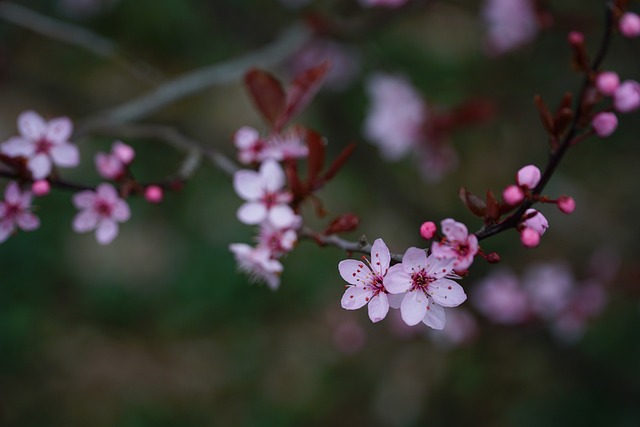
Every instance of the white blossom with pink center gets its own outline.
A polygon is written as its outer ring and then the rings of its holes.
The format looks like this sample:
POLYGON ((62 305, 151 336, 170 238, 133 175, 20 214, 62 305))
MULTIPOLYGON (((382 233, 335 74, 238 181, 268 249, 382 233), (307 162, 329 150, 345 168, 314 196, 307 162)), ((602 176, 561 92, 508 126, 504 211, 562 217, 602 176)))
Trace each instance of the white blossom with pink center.
POLYGON ((490 320, 496 323, 503 324, 516 324, 525 321, 530 315, 530 302, 528 294, 521 288, 518 278, 509 270, 501 269, 495 271, 480 282, 475 285, 473 293, 471 297, 472 302, 477 309, 490 320))
POLYGON ((243 243, 234 243, 228 247, 234 255, 239 268, 243 272, 249 276, 250 280, 257 282, 264 282, 273 290, 277 290, 280 284, 280 276, 283 270, 282 264, 278 260, 273 259, 273 255, 269 248, 261 246, 253 247, 243 243))
POLYGON ((21 136, 11 138, 0 146, 0 151, 4 154, 11 157, 25 157, 27 161, 27 167, 35 180, 47 177, 51 172, 53 164, 62 167, 73 167, 79 165, 79 152, 76 146, 67 141, 71 135, 73 127, 72 122, 66 117, 56 118, 47 122, 39 115, 32 111, 24 111, 18 118, 18 128, 21 136))
POLYGON ((428 112, 427 107, 414 87, 404 77, 382 74, 376 74, 367 81, 367 89, 371 102, 364 126, 364 134, 367 139, 379 146, 382 156, 389 160, 397 160, 418 144, 424 137, 423 129, 428 112))
POLYGON ((40 224, 40 220, 34 214, 30 212, 32 197, 31 193, 27 191, 22 192, 16 182, 12 181, 5 187, 4 199, 0 204, 0 243, 4 242, 18 228, 28 232, 37 229, 40 224))
POLYGON ((376 239, 371 250, 371 262, 364 257, 362 261, 349 259, 341 261, 338 266, 341 277, 349 284, 342 298, 341 303, 342 308, 349 310, 359 309, 368 303, 368 313, 372 322, 377 322, 385 318, 389 310, 389 302, 383 280, 389 269, 390 261, 390 251, 382 239, 376 239))
POLYGON ((73 196, 73 203, 80 211, 75 217, 73 221, 73 227, 74 231, 79 233, 88 232, 95 229, 98 243, 105 245, 114 240, 118 233, 119 229, 118 223, 126 221, 130 218, 130 210, 126 201, 120 198, 116 190, 111 184, 104 183, 99 185, 95 191, 88 190, 77 193, 73 196))
POLYGON ((484 4, 482 12, 482 16, 486 24, 488 32, 485 40, 487 48, 490 54, 495 55, 500 55, 510 51, 533 40, 537 35, 539 28, 538 21, 532 0, 487 0, 484 4))
POLYGON ((260 136, 258 131, 252 127, 244 126, 237 130, 234 135, 234 144, 238 150, 238 158, 241 163, 245 164, 258 163, 262 161, 262 152, 265 146, 265 142, 260 136))
POLYGON ((433 242, 431 249, 432 254, 440 259, 454 259, 452 266, 454 270, 460 272, 466 271, 473 262, 475 256, 479 249, 477 237, 473 234, 469 234, 466 226, 450 218, 442 221, 441 226, 445 238, 440 241, 433 242))
POLYGON ((297 233, 293 230, 300 227, 302 220, 300 216, 292 228, 286 229, 280 229, 273 226, 268 222, 265 222, 261 224, 258 234, 258 245, 256 246, 267 248, 275 259, 291 251, 297 242, 297 233))
POLYGON ((120 141, 115 141, 112 146, 111 153, 107 154, 102 152, 97 153, 95 157, 95 163, 97 171, 103 178, 117 180, 123 176, 126 170, 126 166, 132 162, 135 156, 135 152, 132 147, 129 146, 120 141))
POLYGON ((285 183, 285 175, 280 165, 275 160, 268 160, 261 164, 259 171, 247 170, 240 170, 234 173, 233 182, 235 192, 247 202, 240 207, 237 213, 238 220, 246 224, 260 224, 267 219, 275 228, 290 228, 297 222, 297 216, 288 204, 292 199, 291 194, 282 190, 285 183))
POLYGON ((405 294, 400 307, 402 318, 407 325, 412 326, 417 324, 421 321, 430 327, 440 330, 444 328, 446 319, 443 307, 456 307, 465 301, 467 297, 462 287, 450 278, 458 278, 453 272, 453 259, 439 259, 431 254, 428 258, 424 250, 412 247, 405 252, 403 262, 390 268, 383 282, 387 291, 392 294, 405 294))

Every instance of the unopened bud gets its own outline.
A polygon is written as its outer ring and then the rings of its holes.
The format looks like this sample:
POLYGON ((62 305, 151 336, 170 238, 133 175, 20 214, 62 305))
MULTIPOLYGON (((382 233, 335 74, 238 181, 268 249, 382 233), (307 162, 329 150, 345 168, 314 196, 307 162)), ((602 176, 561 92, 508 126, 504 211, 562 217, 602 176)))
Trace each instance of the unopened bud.
POLYGON ((163 192, 162 188, 156 185, 149 185, 145 190, 144 196, 147 201, 151 203, 160 203, 163 199, 163 192))
POLYGON ((511 185, 506 187, 504 191, 502 196, 505 203, 513 206, 521 203, 524 198, 524 193, 521 188, 515 185, 511 185))
POLYGON ((576 206, 575 200, 571 197, 562 195, 564 196, 559 197, 559 198, 557 203, 559 210, 566 214, 570 214, 575 210, 576 206))
POLYGON ((34 195, 39 197, 47 195, 50 191, 50 183, 46 180, 42 179, 44 180, 38 180, 33 183, 31 189, 34 195))
POLYGON ((486 261, 492 264, 499 263, 501 260, 501 258, 499 254, 495 252, 490 252, 490 253, 486 255, 486 261))
POLYGON ((623 14, 619 22, 619 28, 622 34, 626 37, 630 38, 634 38, 640 36, 640 16, 632 12, 628 12, 623 14))
POLYGON ((592 121, 592 127, 595 132, 599 137, 604 138, 609 136, 614 133, 618 125, 618 120, 615 114, 610 112, 602 112, 595 115, 592 121))
POLYGON ((527 227, 522 230, 520 234, 520 238, 521 242, 525 247, 529 248, 533 248, 539 245, 540 239, 540 234, 536 232, 536 231, 532 229, 527 227))
POLYGON ((541 177, 541 172, 536 166, 532 165, 527 165, 519 170, 516 178, 518 185, 531 189, 535 188, 539 182, 541 177))
POLYGON ((433 238, 436 232, 436 226, 434 222, 428 221, 422 224, 420 228, 420 234, 424 239, 429 240, 433 238))
POLYGON ((606 96, 613 96, 613 95, 620 84, 620 80, 618 74, 614 72, 610 71, 606 71, 599 74, 596 79, 596 86, 600 93, 606 96))
POLYGON ((126 165, 130 164, 135 158, 135 153, 134 149, 130 146, 120 141, 115 141, 112 147, 112 152, 116 158, 126 165))

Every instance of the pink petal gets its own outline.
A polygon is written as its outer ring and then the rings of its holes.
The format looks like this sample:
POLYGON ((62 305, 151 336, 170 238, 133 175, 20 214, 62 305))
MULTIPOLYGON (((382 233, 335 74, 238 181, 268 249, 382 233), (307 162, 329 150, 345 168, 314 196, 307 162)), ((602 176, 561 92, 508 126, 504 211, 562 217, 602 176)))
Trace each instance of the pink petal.
POLYGON ((407 293, 401 304, 401 314, 402 318, 407 325, 412 326, 421 322, 427 313, 427 306, 429 302, 427 295, 421 290, 414 290, 407 293))
POLYGON ((24 111, 18 118, 18 128, 22 136, 35 141, 44 136, 47 129, 46 123, 41 116, 33 111, 24 111))
POLYGON ((96 189, 96 195, 101 199, 111 204, 115 204, 120 198, 118 193, 114 186, 110 184, 106 183, 101 183, 103 184, 98 185, 96 189))
POLYGON ((265 189, 270 192, 276 192, 284 186, 285 182, 285 177, 284 172, 279 164, 274 160, 267 160, 260 166, 260 177, 265 189))
POLYGON ((100 175, 104 178, 109 179, 115 179, 124 172, 124 168, 122 162, 114 156, 104 153, 97 153, 95 156, 95 161, 96 169, 100 175))
MULTIPOLYGON (((17 204, 22 210, 26 210, 30 208, 31 206, 32 200, 32 196, 31 192, 27 191, 25 191, 20 197, 20 198, 17 204)), ((47 183, 49 182, 45 181, 43 181, 47 183)))
POLYGON ((460 242, 464 242, 467 240, 468 232, 467 228, 465 225, 450 218, 442 221, 441 225, 443 232, 448 239, 453 241, 460 242))
POLYGON ((389 269, 386 275, 383 279, 383 283, 385 288, 389 293, 394 294, 401 294, 409 290, 412 283, 410 275, 404 271, 402 264, 396 264, 389 269))
POLYGON ((237 218, 243 223, 251 225, 258 224, 264 220, 267 216, 267 210, 265 206, 261 203, 257 202, 247 202, 240 207, 237 212, 237 218))
POLYGON ((349 286, 346 290, 341 300, 341 304, 342 308, 349 310, 353 310, 358 309, 364 306, 372 297, 374 293, 373 289, 371 287, 349 286))
POLYGON ((20 203, 21 195, 19 185, 14 181, 10 181, 7 185, 5 189, 5 201, 11 204, 15 205, 20 203))
POLYGON ((4 202, 0 202, 0 219, 4 218, 7 212, 7 204, 4 202))
POLYGON ((342 278, 348 283, 354 285, 364 286, 370 284, 371 272, 364 262, 355 260, 348 259, 340 262, 338 266, 339 272, 342 278))
POLYGON ((96 195, 93 191, 85 190, 74 194, 72 200, 75 207, 79 209, 88 209, 92 207, 95 203, 96 195))
POLYGON ((102 220, 98 225, 96 232, 96 238, 99 244, 105 245, 109 243, 114 240, 118 233, 118 226, 116 222, 111 220, 102 220))
POLYGON ((19 227, 23 230, 27 231, 31 231, 36 229, 40 226, 40 222, 37 216, 36 216, 30 212, 21 212, 16 218, 16 222, 19 227))
POLYGON ((75 232, 80 233, 86 232, 92 230, 96 227, 98 220, 99 216, 94 212, 90 210, 85 210, 78 213, 74 218, 73 222, 72 227, 75 232))
POLYGON ((369 301, 368 309, 368 313, 370 318, 373 323, 378 322, 386 317, 389 310, 389 304, 388 299, 386 293, 380 292, 369 301))
POLYGON ((391 308, 398 309, 401 307, 402 300, 404 299, 405 293, 401 293, 399 294, 387 294, 388 303, 391 308))
POLYGON ((79 151, 76 145, 65 143, 53 146, 50 150, 50 155, 53 160, 55 164, 61 167, 74 167, 78 165, 80 161, 79 151))
POLYGON ((35 144, 28 140, 18 137, 11 138, 0 146, 0 151, 4 154, 11 157, 31 157, 35 151, 35 144))
POLYGON ((372 247, 371 254, 371 263, 373 270, 381 276, 385 275, 389 267, 390 263, 390 253, 388 248, 382 239, 376 239, 372 247))
POLYGON ((113 219, 119 222, 123 222, 129 220, 131 214, 130 209, 125 200, 119 199, 115 204, 112 214, 113 219))
POLYGON ((428 292, 436 303, 445 307, 455 307, 459 305, 467 299, 467 297, 462 287, 454 281, 449 279, 441 279, 428 284, 428 292))
POLYGON ((271 224, 278 229, 282 229, 292 227, 297 221, 297 217, 291 207, 287 205, 278 205, 271 208, 268 213, 268 218, 271 224))
POLYGON ((243 199, 249 201, 256 200, 263 196, 264 192, 260 176, 257 172, 249 170, 239 170, 234 174, 233 181, 234 191, 243 199))
POLYGON ((4 220, 0 222, 0 243, 6 241, 14 230, 14 225, 12 221, 8 220, 4 220))
POLYGON ((425 251, 421 249, 413 247, 411 247, 404 253, 403 262, 399 265, 402 265, 405 272, 410 274, 414 271, 418 271, 424 269, 427 265, 427 256, 425 251))
POLYGON ((433 242, 431 248, 431 255, 441 259, 446 258, 455 258, 457 255, 456 251, 450 246, 444 243, 438 242, 433 242))
POLYGON ((43 154, 39 154, 33 157, 28 161, 27 165, 32 174, 33 178, 37 180, 42 179, 49 175, 51 171, 51 160, 47 155, 43 154))
POLYGON ((439 279, 451 273, 454 264, 457 258, 448 258, 440 259, 434 255, 430 255, 427 261, 427 275, 432 278, 439 279))
POLYGON ((45 135, 45 138, 54 144, 62 144, 67 142, 72 133, 73 127, 71 120, 65 117, 49 120, 45 135))
POLYGON ((259 134, 257 130, 251 127, 245 126, 237 130, 234 136, 234 143, 236 147, 241 150, 246 150, 253 146, 259 138, 259 134))
POLYGON ((445 311, 442 306, 438 305, 431 299, 429 299, 429 304, 426 315, 421 321, 431 328, 438 330, 444 329, 446 321, 445 311))

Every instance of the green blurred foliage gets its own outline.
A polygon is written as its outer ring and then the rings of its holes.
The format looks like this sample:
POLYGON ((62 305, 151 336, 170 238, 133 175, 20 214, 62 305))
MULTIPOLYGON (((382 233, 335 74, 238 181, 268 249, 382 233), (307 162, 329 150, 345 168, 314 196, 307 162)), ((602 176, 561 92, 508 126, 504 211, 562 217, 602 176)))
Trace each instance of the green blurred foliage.
MULTIPOLYGON (((228 176, 205 164, 180 192, 169 194, 159 207, 132 199, 133 216, 110 247, 100 247, 91 235, 75 235, 70 228, 74 212, 68 192, 58 191, 36 202, 43 226, 35 233, 20 232, 0 247, 0 424, 4 426, 313 426, 317 425, 444 426, 637 426, 640 422, 640 334, 638 325, 638 232, 635 163, 640 122, 632 115, 621 118, 620 131, 606 141, 590 140, 573 149, 548 188, 549 194, 572 193, 579 208, 570 218, 547 208, 551 228, 536 251, 522 249, 513 231, 486 242, 486 249, 501 252, 504 262, 519 271, 532 261, 564 258, 580 273, 598 247, 614 247, 623 262, 607 310, 576 344, 555 341, 543 324, 503 328, 482 322, 476 342, 460 348, 439 347, 424 333, 400 335, 392 318, 372 326, 363 310, 345 313, 338 305, 344 288, 335 266, 346 255, 334 248, 321 249, 305 240, 284 261, 283 285, 278 292, 251 285, 237 271, 228 244, 251 241, 253 230, 234 219, 240 201, 233 193, 228 176), (344 324, 362 334, 363 345, 354 352, 344 352, 336 342, 344 324)), ((461 167, 437 185, 422 183, 411 159, 392 164, 383 161, 374 147, 363 141, 341 174, 320 193, 331 216, 350 211, 362 216, 361 228, 348 237, 384 237, 394 253, 422 243, 416 231, 422 220, 454 217, 474 227, 481 225, 464 210, 456 195, 460 185, 482 194, 489 187, 499 192, 522 164, 545 162, 546 140, 531 99, 538 92, 553 106, 566 90, 576 90, 580 77, 570 68, 566 32, 576 28, 584 32, 591 49, 601 33, 601 2, 566 1, 553 6, 557 22, 531 45, 503 57, 490 59, 483 53, 477 1, 419 2, 407 11, 362 11, 353 0, 318 1, 310 8, 344 20, 384 18, 374 31, 352 33, 347 41, 361 52, 361 72, 344 92, 323 91, 299 121, 327 134, 331 157, 350 141, 359 140, 368 102, 362 84, 369 74, 379 70, 405 74, 433 105, 452 106, 474 96, 493 100, 499 113, 491 123, 456 133, 452 141, 461 158, 461 167)), ((259 48, 306 12, 288 9, 276 0, 121 0, 99 14, 85 17, 66 15, 57 0, 27 2, 35 11, 88 28, 116 42, 132 59, 150 64, 167 78, 259 48)), ((116 63, 0 21, 0 139, 13 136, 18 113, 31 108, 49 117, 66 115, 77 121, 148 91, 156 83, 137 80, 116 63)), ((233 157, 230 134, 243 124, 264 128, 241 86, 240 74, 236 84, 209 90, 157 112, 149 121, 169 124, 233 157)), ((174 171, 183 155, 157 141, 130 139, 138 154, 133 169, 142 180, 160 179, 174 171)), ((605 66, 637 80, 637 41, 616 39, 605 66)), ((107 138, 88 138, 80 147, 84 164, 76 171, 63 171, 66 178, 96 184, 92 155, 111 146, 107 138)), ((491 269, 479 259, 464 284, 470 288, 491 269)))

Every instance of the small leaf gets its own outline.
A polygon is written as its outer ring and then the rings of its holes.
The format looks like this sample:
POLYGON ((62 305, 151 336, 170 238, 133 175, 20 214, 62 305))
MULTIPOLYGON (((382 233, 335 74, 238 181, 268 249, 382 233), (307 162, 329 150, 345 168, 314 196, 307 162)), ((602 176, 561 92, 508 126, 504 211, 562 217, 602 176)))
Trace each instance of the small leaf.
POLYGON ((495 196, 491 191, 487 191, 486 196, 486 213, 485 218, 493 222, 497 221, 500 217, 500 207, 498 202, 495 196))
POLYGON ((459 188, 459 196, 462 201, 469 210, 470 212, 479 217, 484 217, 486 212, 486 204, 481 198, 474 194, 470 192, 463 187, 459 188))
POLYGON ((554 135, 554 121, 550 111, 540 95, 535 95, 534 101, 538 110, 539 116, 542 123, 549 136, 550 135, 554 135))
POLYGON ((302 183, 299 177, 297 167, 295 160, 290 160, 285 162, 284 168, 290 190, 294 198, 294 202, 303 200, 308 193, 307 189, 302 183))
POLYGON ((332 163, 329 168, 322 178, 324 182, 328 181, 334 177, 344 164, 350 156, 355 149, 356 145, 355 143, 351 143, 346 146, 338 156, 332 163))
POLYGON ((304 71, 297 76, 292 83, 287 95, 286 104, 283 114, 278 123, 278 127, 282 127, 297 114, 304 109, 313 98, 319 89, 330 67, 329 61, 325 61, 318 65, 304 71))
POLYGON ((309 187, 312 188, 316 182, 319 175, 324 166, 325 161, 326 141, 320 134, 310 129, 306 129, 306 143, 309 150, 308 159, 308 165, 307 182, 309 187))
POLYGON ((286 101, 286 96, 283 88, 280 82, 268 72, 258 69, 251 69, 245 75, 244 82, 257 108, 267 121, 275 128, 281 117, 285 109, 286 101))
POLYGON ((352 231, 356 229, 359 224, 359 217, 351 213, 346 213, 333 220, 323 232, 324 235, 328 235, 352 231))

